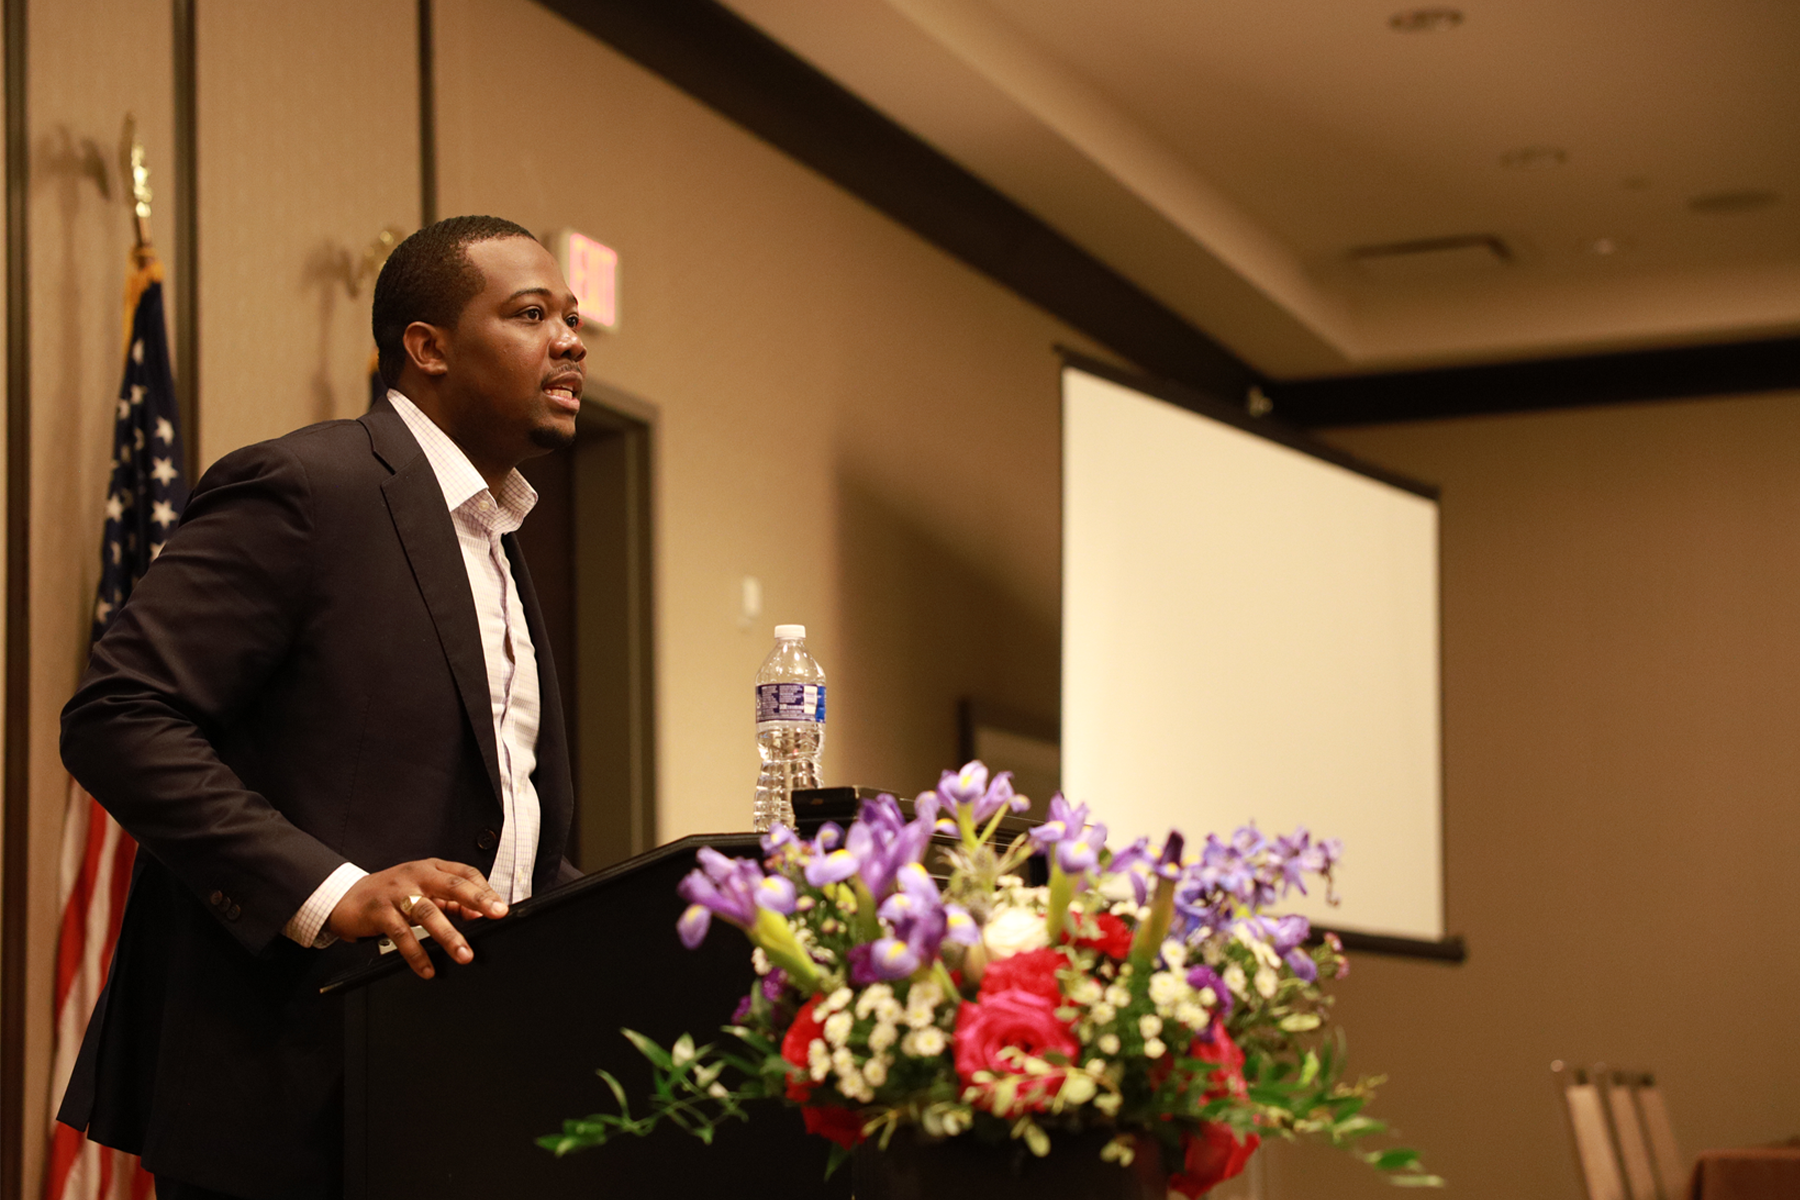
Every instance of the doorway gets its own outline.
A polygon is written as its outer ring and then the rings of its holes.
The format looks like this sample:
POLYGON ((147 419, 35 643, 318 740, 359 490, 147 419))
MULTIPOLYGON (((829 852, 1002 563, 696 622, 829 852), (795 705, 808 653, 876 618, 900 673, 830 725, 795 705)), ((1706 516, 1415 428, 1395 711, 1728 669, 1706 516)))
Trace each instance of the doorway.
POLYGON ((537 592, 554 660, 567 726, 576 803, 568 858, 588 874, 650 849, 656 844, 655 795, 651 478, 654 409, 633 397, 589 383, 573 446, 524 463, 520 469, 539 494, 538 505, 517 534, 537 592))

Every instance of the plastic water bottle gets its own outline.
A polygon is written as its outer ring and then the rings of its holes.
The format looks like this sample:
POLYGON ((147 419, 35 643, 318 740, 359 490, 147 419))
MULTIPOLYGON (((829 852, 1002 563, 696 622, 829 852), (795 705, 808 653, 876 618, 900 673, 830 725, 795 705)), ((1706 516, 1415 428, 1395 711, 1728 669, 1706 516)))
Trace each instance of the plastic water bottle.
POLYGON ((775 645, 756 676, 756 719, 761 768, 755 791, 754 829, 764 833, 777 821, 792 827, 794 820, 791 793, 796 789, 819 787, 819 763, 824 737, 826 706, 825 673, 805 648, 805 626, 791 624, 775 626, 775 645))

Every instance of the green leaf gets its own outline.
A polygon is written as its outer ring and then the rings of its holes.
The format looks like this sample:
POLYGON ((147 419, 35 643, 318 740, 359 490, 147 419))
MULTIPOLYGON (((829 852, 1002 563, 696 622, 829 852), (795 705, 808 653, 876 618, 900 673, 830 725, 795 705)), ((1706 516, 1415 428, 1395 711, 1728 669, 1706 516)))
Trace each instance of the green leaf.
POLYGON ((671 1071, 674 1065, 670 1053, 645 1036, 631 1029, 622 1029, 621 1033, 654 1065, 665 1071, 671 1071))
POLYGON ((1304 1058, 1299 1083, 1303 1086, 1311 1085, 1317 1078, 1321 1069, 1321 1063, 1318 1055, 1314 1052, 1308 1051, 1304 1058))
POLYGON ((1428 1174, 1397 1174, 1389 1177, 1391 1182, 1397 1186, 1442 1188, 1446 1186, 1446 1181, 1440 1176, 1428 1174))
POLYGON ((1379 1170, 1389 1172, 1398 1171, 1418 1164, 1420 1157, 1419 1151, 1407 1148, 1396 1148, 1384 1152, 1376 1156, 1372 1164, 1379 1170))

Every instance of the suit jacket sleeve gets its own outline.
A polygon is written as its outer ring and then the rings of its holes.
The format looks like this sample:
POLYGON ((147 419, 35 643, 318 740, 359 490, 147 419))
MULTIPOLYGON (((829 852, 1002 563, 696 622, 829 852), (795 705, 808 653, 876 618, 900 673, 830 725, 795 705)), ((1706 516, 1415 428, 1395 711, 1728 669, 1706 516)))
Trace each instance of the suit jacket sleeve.
POLYGON ((312 490, 303 463, 278 443, 267 443, 228 455, 199 482, 180 526, 94 649, 86 676, 63 712, 62 751, 68 769, 144 848, 181 880, 237 940, 254 953, 262 950, 319 884, 347 859, 289 821, 267 798, 246 786, 217 749, 238 715, 289 653, 307 618, 315 554, 312 490))

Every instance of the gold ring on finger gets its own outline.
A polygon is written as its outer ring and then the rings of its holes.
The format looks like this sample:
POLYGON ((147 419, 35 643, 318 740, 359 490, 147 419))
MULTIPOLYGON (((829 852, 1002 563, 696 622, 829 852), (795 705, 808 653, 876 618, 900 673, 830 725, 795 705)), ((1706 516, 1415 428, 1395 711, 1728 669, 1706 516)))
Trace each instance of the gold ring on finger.
POLYGON ((414 908, 424 897, 416 895, 409 895, 399 907, 402 915, 411 918, 414 908))

